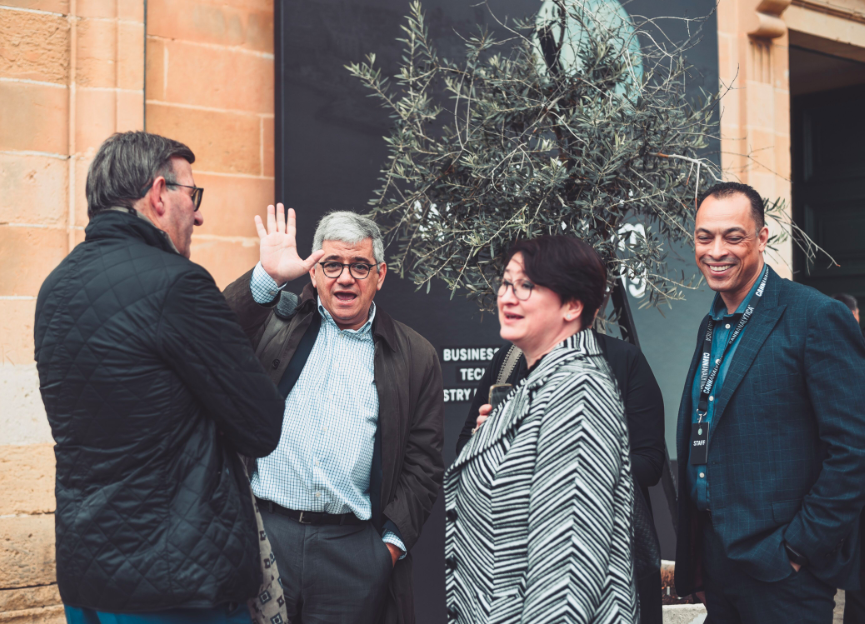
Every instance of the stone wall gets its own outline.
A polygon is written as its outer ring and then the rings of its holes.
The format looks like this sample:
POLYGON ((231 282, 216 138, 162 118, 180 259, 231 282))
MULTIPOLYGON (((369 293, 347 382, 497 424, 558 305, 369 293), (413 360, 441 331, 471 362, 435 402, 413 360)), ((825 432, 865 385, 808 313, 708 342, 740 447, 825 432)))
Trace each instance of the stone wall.
POLYGON ((193 168, 196 184, 205 188, 202 210, 205 222, 194 234, 191 259, 207 267, 222 288, 251 267, 258 261, 258 240, 252 216, 264 213, 267 205, 274 202, 274 105, 273 0, 148 0, 146 116, 147 130, 183 141, 197 154, 193 168))
POLYGON ((35 299, 44 278, 83 237, 87 221, 84 191, 87 169, 98 146, 113 132, 144 128, 185 141, 199 157, 193 168, 197 185, 207 188, 202 206, 206 222, 193 241, 193 259, 210 269, 222 287, 253 265, 257 258, 257 239, 251 217, 273 201, 273 0, 0 0, 0 623, 63 623, 63 612, 55 582, 53 513, 54 464, 52 441, 38 389, 32 339, 35 299))
POLYGON ((54 575, 54 463, 50 432, 41 402, 33 357, 32 335, 36 293, 45 277, 82 237, 87 220, 83 188, 87 167, 98 145, 113 132, 143 127, 144 105, 144 0, 0 0, 0 622, 64 622, 54 575))

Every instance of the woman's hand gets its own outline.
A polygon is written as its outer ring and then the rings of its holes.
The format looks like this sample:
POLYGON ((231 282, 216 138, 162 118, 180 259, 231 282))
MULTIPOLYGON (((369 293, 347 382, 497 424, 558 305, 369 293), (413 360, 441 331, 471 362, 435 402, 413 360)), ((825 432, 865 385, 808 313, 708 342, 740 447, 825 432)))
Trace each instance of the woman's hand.
POLYGON ((472 431, 473 435, 488 418, 492 410, 492 405, 488 404, 483 404, 479 409, 479 415, 476 422, 476 427, 472 431))

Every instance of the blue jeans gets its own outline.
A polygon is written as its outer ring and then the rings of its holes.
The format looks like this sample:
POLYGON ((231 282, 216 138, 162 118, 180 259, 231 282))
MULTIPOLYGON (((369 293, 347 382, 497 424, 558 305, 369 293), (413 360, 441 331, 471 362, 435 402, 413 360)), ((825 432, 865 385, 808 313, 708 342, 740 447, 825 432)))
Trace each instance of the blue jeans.
POLYGON ((96 611, 91 609, 64 606, 67 624, 251 624, 251 617, 247 605, 244 603, 236 606, 226 605, 211 609, 175 609, 153 612, 122 614, 96 611))

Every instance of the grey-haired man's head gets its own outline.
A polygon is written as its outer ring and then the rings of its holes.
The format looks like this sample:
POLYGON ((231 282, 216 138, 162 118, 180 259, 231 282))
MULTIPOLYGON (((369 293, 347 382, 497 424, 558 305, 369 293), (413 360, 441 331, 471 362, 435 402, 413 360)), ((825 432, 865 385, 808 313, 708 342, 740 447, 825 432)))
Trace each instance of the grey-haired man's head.
POLYGON ((116 208, 134 209, 147 218, 158 228, 166 232, 179 252, 188 258, 190 254, 192 227, 203 224, 203 216, 198 210, 194 198, 196 192, 191 166, 196 157, 189 147, 177 141, 150 133, 134 131, 114 134, 101 145, 89 169, 86 186, 88 216, 92 219, 103 212, 116 208))
POLYGON ((321 260, 309 273, 322 304, 340 327, 354 329, 361 327, 366 322, 374 296, 382 287, 386 273, 383 236, 377 224, 367 217, 348 211, 338 211, 330 213, 321 219, 315 231, 312 251, 323 250, 325 253, 321 260))

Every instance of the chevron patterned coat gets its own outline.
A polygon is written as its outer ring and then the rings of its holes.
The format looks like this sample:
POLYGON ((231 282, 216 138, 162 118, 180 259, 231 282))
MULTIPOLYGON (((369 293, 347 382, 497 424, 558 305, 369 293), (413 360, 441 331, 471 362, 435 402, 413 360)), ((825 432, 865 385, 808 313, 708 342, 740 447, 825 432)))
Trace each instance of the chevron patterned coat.
POLYGON ((626 624, 638 621, 636 594, 632 584, 631 519, 633 496, 628 437, 621 399, 609 368, 591 331, 578 332, 555 347, 478 430, 445 475, 446 534, 446 585, 448 622, 483 624, 605 623, 626 624))

